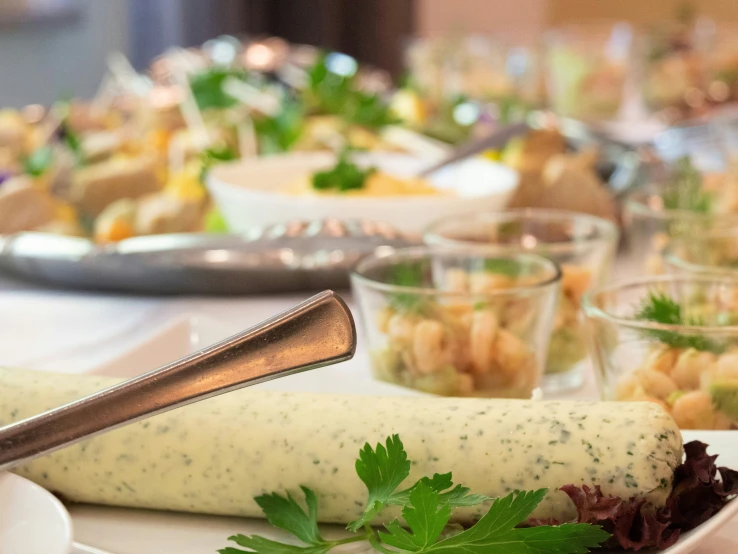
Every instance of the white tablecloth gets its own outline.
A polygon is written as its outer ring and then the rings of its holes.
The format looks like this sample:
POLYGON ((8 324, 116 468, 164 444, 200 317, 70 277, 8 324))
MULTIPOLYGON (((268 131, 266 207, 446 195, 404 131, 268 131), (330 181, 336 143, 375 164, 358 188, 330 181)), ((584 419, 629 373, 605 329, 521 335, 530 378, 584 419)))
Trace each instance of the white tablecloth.
MULTIPOLYGON (((206 321, 210 328, 204 335, 206 340, 221 338, 250 326, 303 300, 304 296, 247 297, 243 298, 146 298, 47 291, 39 287, 0 278, 0 364, 81 371, 107 364, 114 368, 116 355, 145 340, 152 329, 168 329, 184 318, 206 321), (101 344, 108 345, 104 348, 94 347, 101 344)), ((319 370, 294 377, 293 386, 320 389, 325 379, 330 379, 330 388, 362 390, 371 380, 366 356, 360 344, 355 358, 341 367, 339 371, 319 370)), ((738 551, 738 519, 735 519, 693 552, 700 554, 726 554, 738 551)), ((100 519, 90 516, 90 508, 73 509, 78 541, 84 541, 87 536, 99 541, 100 519)), ((592 374, 587 374, 584 387, 566 396, 572 398, 596 398, 596 387, 592 374)), ((134 552, 128 547, 97 543, 119 554, 134 552)), ((107 516, 107 525, 116 528, 115 518, 107 516)))

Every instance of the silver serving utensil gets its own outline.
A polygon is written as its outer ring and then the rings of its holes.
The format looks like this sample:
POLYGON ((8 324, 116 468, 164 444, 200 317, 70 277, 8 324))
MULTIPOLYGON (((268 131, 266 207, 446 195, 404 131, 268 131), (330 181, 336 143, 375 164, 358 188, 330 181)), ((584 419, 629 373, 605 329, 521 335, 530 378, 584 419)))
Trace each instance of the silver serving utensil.
POLYGON ((426 177, 444 167, 462 160, 484 151, 499 148, 503 146, 510 140, 529 131, 532 128, 526 123, 521 122, 504 126, 487 136, 467 142, 452 151, 446 158, 435 164, 419 172, 418 177, 426 177))
POLYGON ((224 393, 281 377, 351 359, 356 348, 356 330, 350 311, 341 298, 331 291, 325 291, 289 310, 225 340, 173 363, 71 403, 0 429, 0 470, 4 470, 61 448, 139 420, 224 393))

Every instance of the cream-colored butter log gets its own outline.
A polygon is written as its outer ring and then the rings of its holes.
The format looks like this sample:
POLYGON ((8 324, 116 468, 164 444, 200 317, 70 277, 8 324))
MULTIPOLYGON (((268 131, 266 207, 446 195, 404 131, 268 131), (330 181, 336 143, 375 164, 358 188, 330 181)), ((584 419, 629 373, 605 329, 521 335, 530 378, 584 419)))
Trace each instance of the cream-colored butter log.
MULTIPOLYGON (((300 484, 313 488, 319 495, 321 521, 346 523, 358 516, 367 494, 353 467, 359 450, 367 441, 374 444, 398 432, 414 464, 410 480, 438 472, 453 471, 454 481, 470 487, 475 492, 497 497, 516 489, 558 488, 569 483, 602 486, 603 492, 625 498, 642 494, 661 504, 670 490, 673 472, 682 455, 681 434, 671 417, 653 403, 589 403, 470 399, 379 397, 268 392, 251 389, 232 393, 140 422, 57 452, 19 468, 16 472, 73 501, 157 509, 259 517, 261 512, 252 497, 268 491, 297 491, 300 484)), ((9 424, 115 383, 107 378, 0 369, 0 423, 9 424)), ((535 516, 567 518, 573 515, 573 505, 562 492, 550 493, 535 516)))

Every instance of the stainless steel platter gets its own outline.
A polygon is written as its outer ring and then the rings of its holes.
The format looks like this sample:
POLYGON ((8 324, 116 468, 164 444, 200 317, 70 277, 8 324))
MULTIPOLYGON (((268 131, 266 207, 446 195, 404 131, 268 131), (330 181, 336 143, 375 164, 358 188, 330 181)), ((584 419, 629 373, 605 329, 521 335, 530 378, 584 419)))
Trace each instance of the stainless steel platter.
POLYGON ((312 222, 290 222, 255 231, 246 236, 201 234, 178 234, 137 237, 109 245, 98 245, 87 239, 31 232, 0 237, 0 271, 22 279, 62 288, 158 295, 193 294, 211 295, 260 294, 349 288, 349 269, 361 258, 381 248, 395 248, 410 245, 415 241, 382 224, 360 221, 323 220, 312 222))

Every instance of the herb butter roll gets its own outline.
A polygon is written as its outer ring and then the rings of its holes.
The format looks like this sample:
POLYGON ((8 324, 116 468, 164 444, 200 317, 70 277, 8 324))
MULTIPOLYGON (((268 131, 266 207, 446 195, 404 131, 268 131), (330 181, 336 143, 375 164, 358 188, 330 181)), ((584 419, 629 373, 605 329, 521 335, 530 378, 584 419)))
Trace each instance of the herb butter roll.
MULTIPOLYGON (((359 449, 367 442, 374 445, 392 434, 400 434, 413 465, 408 482, 414 482, 422 476, 453 471, 454 481, 491 497, 503 496, 513 490, 549 488, 549 493, 532 517, 566 519, 576 516, 572 501, 558 489, 564 485, 600 485, 604 493, 623 498, 642 496, 661 507, 670 491, 675 467, 682 461, 681 435, 674 421, 660 406, 650 402, 630 403, 551 402, 458 398, 381 397, 275 392, 250 389, 234 392, 139 422, 61 450, 14 470, 72 501, 142 508, 257 517, 263 516, 253 497, 271 491, 297 491, 302 484, 318 492, 321 522, 347 523, 360 515, 367 491, 356 475, 354 465, 359 449)), ((115 379, 0 369, 0 424, 9 424, 115 384, 115 379)), ((474 518, 474 512, 461 512, 461 518, 474 518)))

